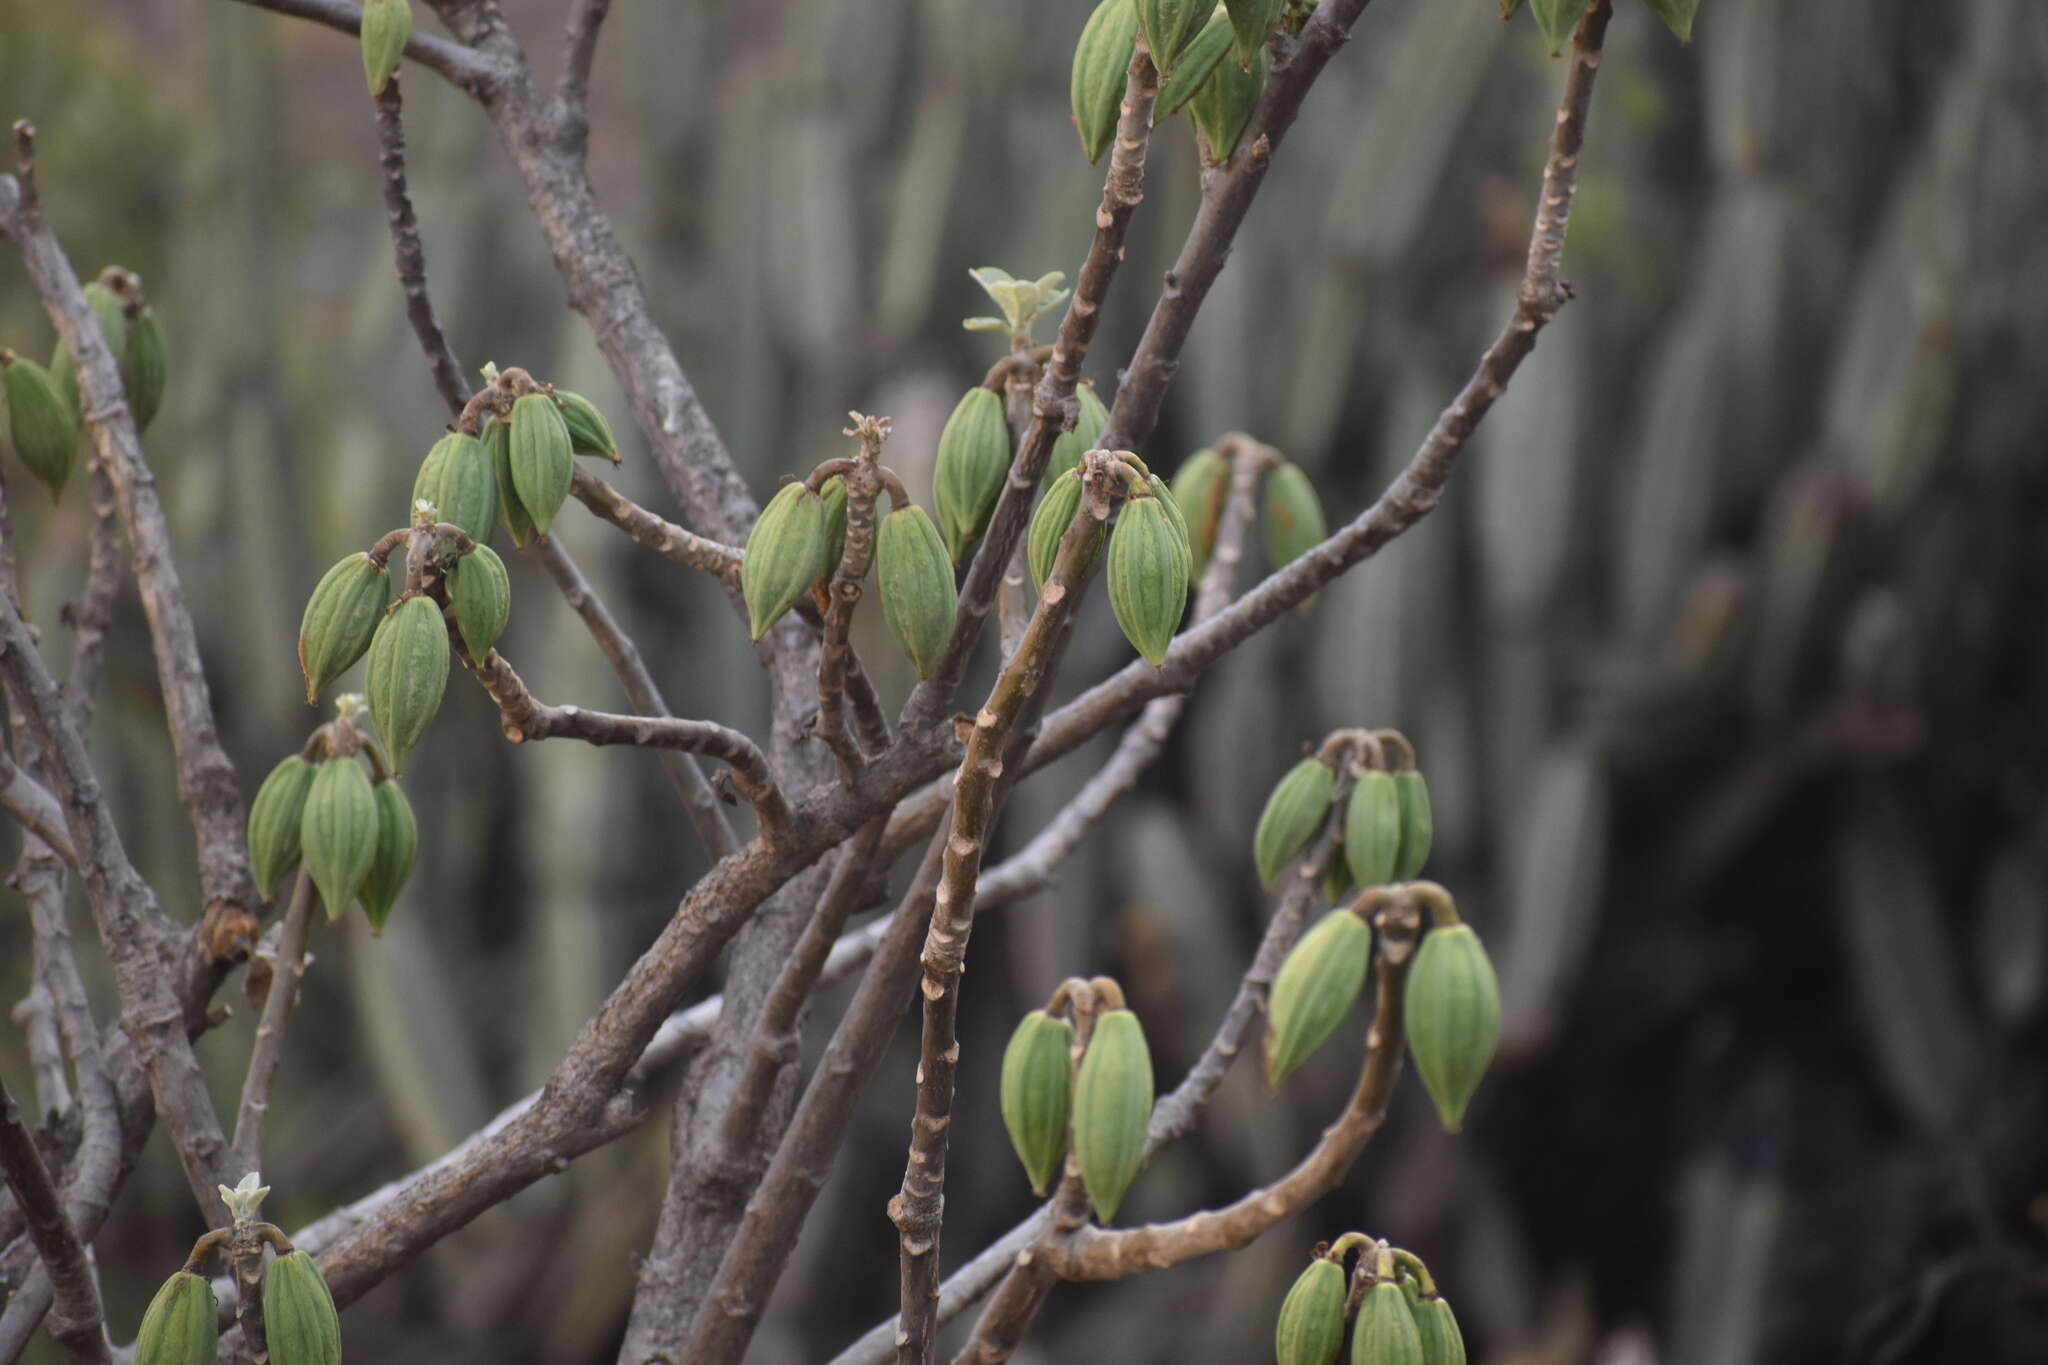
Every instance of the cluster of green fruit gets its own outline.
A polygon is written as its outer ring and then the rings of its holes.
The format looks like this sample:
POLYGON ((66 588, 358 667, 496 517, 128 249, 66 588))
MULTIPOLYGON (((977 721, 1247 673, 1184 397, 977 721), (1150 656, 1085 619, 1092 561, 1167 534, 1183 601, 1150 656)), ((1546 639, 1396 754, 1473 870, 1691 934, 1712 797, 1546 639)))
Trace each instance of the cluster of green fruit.
MULTIPOLYGON (((60 339, 47 368, 0 346, 0 389, 7 402, 9 439, 25 468, 59 499, 76 463, 82 435, 81 397, 77 374, 67 346, 60 339)), ((144 301, 138 277, 117 266, 108 266, 83 291, 94 312, 109 349, 117 361, 127 402, 139 433, 147 429, 161 407, 167 376, 166 342, 154 312, 144 301)))
POLYGON ((1012 1143, 1036 1194, 1045 1194, 1070 1150, 1080 1182, 1100 1220, 1109 1222, 1142 1164, 1154 1099, 1153 1071, 1143 1029, 1114 981, 1099 977, 1080 992, 1063 985, 1045 1008, 1025 1015, 1005 1050, 1000 1075, 1000 1109, 1012 1143))
MULTIPOLYGON (((1327 524, 1317 491, 1304 469, 1282 458, 1261 468, 1260 517, 1269 566, 1276 570, 1302 556, 1327 537, 1327 524)), ((1195 555, 1194 571, 1198 578, 1204 570, 1218 533, 1232 480, 1232 464, 1218 448, 1204 448, 1182 462, 1170 485, 1175 498, 1188 518, 1195 555)))
POLYGON ((283 759, 264 780, 251 806, 247 839, 260 894, 271 899, 282 879, 302 862, 333 922, 358 898, 374 931, 380 933, 412 868, 419 840, 415 818, 380 745, 353 726, 359 699, 343 697, 341 717, 318 730, 304 752, 283 759))
POLYGON ((213 1365, 217 1358, 219 1306, 209 1280, 198 1270, 210 1252, 222 1249, 251 1288, 260 1262, 263 1350, 252 1357, 277 1365, 341 1365, 342 1345, 337 1311, 330 1291, 316 1263, 306 1252, 295 1249, 280 1229, 254 1216, 268 1190, 252 1172, 235 1187, 218 1187, 234 1219, 233 1227, 209 1232, 196 1243, 184 1267, 161 1286, 144 1313, 135 1348, 135 1365, 213 1365), (265 1250, 276 1253, 265 1261, 265 1250))
POLYGON ((1466 1365, 1466 1351, 1457 1320, 1421 1259, 1354 1231, 1318 1251, 1283 1301, 1275 1333, 1277 1365, 1334 1365, 1349 1331, 1351 1365, 1466 1365), (1354 1273, 1347 1275, 1343 1261, 1352 1248, 1364 1249, 1354 1273))

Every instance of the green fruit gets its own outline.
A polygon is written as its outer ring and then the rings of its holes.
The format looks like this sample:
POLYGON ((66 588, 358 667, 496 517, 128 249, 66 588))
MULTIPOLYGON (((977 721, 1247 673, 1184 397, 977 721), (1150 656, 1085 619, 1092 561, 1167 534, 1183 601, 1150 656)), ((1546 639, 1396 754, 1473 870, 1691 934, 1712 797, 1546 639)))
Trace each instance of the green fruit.
POLYGON ((843 478, 835 475, 825 481, 818 490, 825 508, 825 550, 820 578, 827 582, 835 576, 842 561, 849 516, 849 494, 843 478))
POLYGON ((953 627, 957 598, 953 564, 932 521, 922 508, 913 505, 892 511, 881 520, 877 533, 876 572, 885 622, 920 679, 929 677, 947 648, 953 627))
POLYGON ((493 418, 486 421, 481 438, 485 451, 489 455, 499 496, 499 517, 517 549, 523 547, 538 534, 532 518, 521 502, 512 478, 510 428, 507 422, 493 418))
POLYGON ((474 661, 482 662, 504 630, 510 616, 509 577, 501 557, 480 541, 469 555, 463 556, 447 571, 448 595, 462 639, 474 661))
POLYGON ((1353 1327, 1351 1365, 1423 1365, 1422 1345, 1402 1290, 1392 1280, 1381 1280, 1366 1292, 1353 1327))
POLYGON ((1203 449, 1184 461, 1170 485, 1177 505, 1187 520, 1195 576, 1198 580, 1205 569, 1216 539, 1229 492, 1231 470, 1228 461, 1213 449, 1203 449))
POLYGON ((1023 1018, 1004 1051, 1000 1079, 1000 1107, 1005 1126, 1035 1194, 1043 1196, 1057 1174, 1066 1146, 1072 1095, 1070 1051, 1075 1033, 1072 1024, 1036 1009, 1023 1018))
POLYGON ((1219 6, 1190 44, 1169 75, 1161 82, 1154 108, 1155 119, 1162 119, 1178 111, 1210 76, 1231 46, 1232 32, 1229 15, 1219 6))
POLYGON ((311 1257, 301 1250, 275 1258, 265 1270, 263 1289, 264 1327, 270 1365, 341 1365, 342 1347, 338 1318, 329 1289, 311 1257))
POLYGON ((498 519, 499 493, 492 455, 478 438, 453 431, 436 442, 421 465, 412 494, 413 502, 428 502, 436 508, 439 520, 459 527, 479 544, 488 541, 498 519))
POLYGON ((1271 991, 1265 1043, 1266 1072, 1268 1085, 1276 1088, 1334 1032, 1362 991, 1372 955, 1372 930, 1363 918, 1347 908, 1327 912, 1303 937, 1280 966, 1271 991))
POLYGON ((368 651, 367 688, 373 721, 395 770, 401 769, 406 755, 417 742, 439 707, 448 674, 450 653, 442 610, 429 598, 417 596, 402 601, 385 616, 368 651))
POLYGON ((981 536, 999 498, 1011 461, 1010 433, 1001 399, 992 390, 976 387, 963 396, 941 432, 934 467, 934 502, 938 524, 953 560, 958 562, 981 536))
POLYGON ((248 844, 258 891, 265 900, 272 899, 279 881, 301 860, 301 820, 315 774, 315 766, 295 753, 280 761, 265 779, 251 803, 248 824, 248 844))
POLYGON ((412 18, 408 0, 363 0, 360 36, 364 68, 370 94, 379 96, 399 66, 412 27, 412 18))
POLYGON ((1073 62, 1070 87, 1072 113, 1088 162, 1097 162, 1114 137, 1126 84, 1126 74, 1140 26, 1133 0, 1102 0, 1089 18, 1078 41, 1073 62))
POLYGON ((1266 42, 1278 25, 1288 0, 1223 0, 1234 33, 1237 63, 1248 68, 1263 49, 1266 42))
POLYGON ((396 781, 387 780, 373 786, 377 818, 375 855, 358 893, 374 933, 381 935, 396 899, 410 875, 418 847, 418 827, 408 800, 396 781))
POLYGON ((1282 1302, 1275 1333, 1276 1365, 1333 1365, 1344 1343, 1346 1308, 1346 1275, 1340 1263, 1317 1257, 1301 1275, 1282 1302))
POLYGON ((1191 561, 1186 543, 1164 503, 1156 496, 1140 496, 1126 503, 1111 533, 1107 567, 1107 589, 1115 617, 1127 638, 1154 667, 1162 665, 1186 607, 1191 561))
POLYGON ((1323 825, 1331 807, 1336 779, 1335 768, 1317 757, 1304 758, 1286 773, 1270 794, 1256 828, 1254 840, 1255 865, 1262 885, 1271 888, 1288 862, 1303 850, 1323 825))
POLYGON ((372 564, 367 554, 355 553, 331 567, 315 587, 302 618, 298 649, 309 704, 316 700, 318 692, 354 664, 369 647, 382 621, 390 593, 390 575, 387 567, 372 564))
POLYGON ((54 500, 60 496, 72 470, 79 444, 79 429, 76 419, 49 372, 34 362, 6 352, 0 354, 0 385, 4 385, 9 419, 9 431, 15 450, 28 470, 49 489, 54 500))
POLYGON ((1078 412, 1075 427, 1056 438, 1048 462, 1045 478, 1053 479, 1070 469, 1077 469, 1085 452, 1095 449, 1108 424, 1109 414, 1091 384, 1083 381, 1076 386, 1078 412))
POLYGON ((1403 1278, 1400 1284, 1421 1343, 1424 1365, 1466 1365, 1466 1355, 1462 1337, 1449 1305, 1437 1294, 1423 1295, 1415 1281, 1403 1278))
POLYGON ((1319 500, 1312 482, 1300 467, 1291 463, 1283 463, 1268 474, 1263 491, 1262 519, 1269 564, 1277 570, 1313 548, 1327 537, 1327 528, 1319 500))
POLYGON ((1081 1178, 1102 1223, 1109 1222, 1141 1165, 1154 1095, 1151 1061, 1141 1025, 1131 1010, 1108 1010, 1098 1018, 1076 1078, 1073 1114, 1073 1144, 1081 1178))
POLYGON ((1165 75, 1175 70, 1181 57, 1210 18, 1213 0, 1135 0, 1138 24, 1156 67, 1165 75))
POLYGON ((742 594, 749 613, 751 638, 757 640, 807 593, 824 570, 826 547, 826 511, 822 498, 799 482, 786 483, 763 509, 749 535, 741 567, 742 594))
POLYGON ((591 401, 579 394, 558 388, 554 392, 571 439, 572 450, 575 455, 603 458, 616 465, 622 462, 611 427, 601 411, 591 401))
POLYGON ((1500 1006, 1496 976, 1483 946, 1471 927, 1462 923, 1434 928, 1426 934, 1407 975, 1404 1014, 1409 1046, 1421 1079, 1435 1103, 1447 1131, 1458 1132, 1469 1100, 1483 1077, 1498 1043, 1500 1006))
POLYGON ((1165 512, 1176 533, 1177 543, 1187 566, 1186 571, 1191 589, 1193 585, 1193 562, 1188 523, 1167 485, 1157 475, 1148 474, 1145 482, 1165 512))
POLYGON ((209 1281, 199 1275, 181 1270, 165 1281, 147 1307, 135 1345, 134 1365, 213 1365, 217 1355, 218 1333, 218 1305, 209 1281))
POLYGON ((123 370, 130 383, 129 399, 138 434, 146 431, 160 410, 167 386, 167 347, 161 327, 152 308, 144 307, 128 325, 123 370))
POLYGON ((1219 165, 1230 158, 1251 118, 1264 88, 1267 72, 1265 55, 1261 52, 1246 71, 1232 61, 1221 62, 1186 104, 1188 116, 1208 148, 1210 156, 1219 165))
POLYGON ((567 497, 574 475, 573 455, 568 429, 557 404, 546 394, 534 393, 521 397, 513 403, 509 458, 512 480, 520 501, 538 534, 545 534, 567 497))
MULTIPOLYGON (((121 301, 109 287, 97 280, 85 284, 82 291, 99 321, 102 335, 111 354, 122 371, 121 375, 124 393, 131 391, 130 377, 126 370, 127 338, 128 327, 121 301)), ((50 374, 75 423, 81 422, 82 402, 76 367, 64 342, 60 339, 51 359, 50 374)))
POLYGON ((1345 861, 1358 886, 1370 887, 1394 881, 1401 844, 1401 811, 1398 785, 1392 774, 1378 769, 1366 771, 1354 786, 1347 808, 1344 835, 1345 861))
POLYGON ((1413 769, 1393 774, 1398 797, 1400 834, 1393 875, 1397 880, 1408 881, 1418 877, 1426 864, 1433 838, 1433 819, 1426 781, 1420 771, 1413 769))
POLYGON ((370 871, 376 852, 378 825, 376 801, 362 766, 353 758, 332 759, 318 766, 311 783, 302 817, 301 838, 306 867, 332 921, 338 919, 356 897, 370 871))
POLYGON ((1081 504, 1083 488, 1078 469, 1070 469, 1061 473, 1047 485, 1027 530, 1027 558, 1035 589, 1041 592, 1055 565, 1059 545, 1081 504))

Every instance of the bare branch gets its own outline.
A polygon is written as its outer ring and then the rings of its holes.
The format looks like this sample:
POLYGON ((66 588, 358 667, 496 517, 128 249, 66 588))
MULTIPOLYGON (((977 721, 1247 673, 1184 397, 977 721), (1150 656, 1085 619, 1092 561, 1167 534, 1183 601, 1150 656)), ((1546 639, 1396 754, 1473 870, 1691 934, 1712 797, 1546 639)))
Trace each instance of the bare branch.
POLYGON ((28 1232, 51 1278, 56 1296, 48 1330, 76 1365, 102 1365, 110 1359, 102 1326, 103 1318, 96 1280, 85 1250, 67 1216, 30 1130, 23 1122, 11 1094, 0 1083, 0 1170, 25 1216, 28 1232))
POLYGON ((398 279, 405 299, 407 316, 428 362, 437 390, 452 411, 461 412, 471 391, 435 311, 427 285, 424 249, 408 188, 401 92, 402 74, 394 72, 375 102, 383 193, 398 279))
POLYGON ((698 535, 668 521, 633 502, 597 476, 578 465, 570 491, 599 518, 613 524, 637 542, 674 561, 714 576, 727 584, 730 591, 737 593, 741 553, 738 549, 698 535))
POLYGON ((274 960, 271 965, 270 985, 257 1027, 232 1139, 232 1168, 244 1172, 261 1170, 261 1131, 269 1106, 269 1095, 282 1054, 285 1034, 304 976, 315 901, 310 873, 302 865, 297 874, 289 906, 282 922, 274 960))
MULTIPOLYGON (((467 46, 415 30, 406 44, 405 55, 480 99, 491 95, 511 74, 498 61, 467 46)), ((307 19, 352 36, 360 31, 361 7, 346 0, 240 0, 244 4, 292 17, 307 19)))
POLYGON ((565 48, 562 69, 557 83, 556 100, 564 117, 587 125, 589 87, 601 28, 609 10, 611 0, 574 0, 565 33, 565 48))
POLYGON ((15 763, 11 755, 0 751, 0 806, 26 830, 47 844, 68 865, 76 867, 76 854, 71 846, 63 815, 54 797, 15 763))
POLYGON ((875 546, 875 504, 882 490, 878 455, 888 427, 887 420, 853 414, 857 426, 848 432, 861 438, 861 452, 839 472, 847 493, 846 525, 841 556, 830 577, 823 621, 817 691, 819 706, 816 734, 837 758, 843 780, 851 786, 866 762, 860 746, 848 732, 845 715, 847 680, 852 653, 848 637, 875 546))

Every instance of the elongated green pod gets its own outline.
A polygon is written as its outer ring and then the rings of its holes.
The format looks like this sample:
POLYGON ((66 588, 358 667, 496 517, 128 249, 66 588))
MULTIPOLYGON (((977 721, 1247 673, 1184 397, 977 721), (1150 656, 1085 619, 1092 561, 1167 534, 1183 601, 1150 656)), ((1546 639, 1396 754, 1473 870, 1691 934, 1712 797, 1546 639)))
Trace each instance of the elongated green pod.
POLYGON ((251 803, 248 824, 248 845, 258 890, 265 900, 271 900, 282 877, 301 861, 301 822, 315 773, 314 765, 295 753, 280 761, 265 779, 251 803))
POLYGON ((1400 1284, 1421 1343, 1424 1365, 1466 1365, 1466 1355, 1461 1333, 1449 1305, 1437 1293, 1423 1294, 1414 1280, 1403 1278, 1400 1284))
POLYGON ((1180 59, 1209 19, 1213 0, 1136 0, 1138 24, 1156 67, 1163 73, 1170 74, 1177 69, 1180 59))
POLYGON ((1072 67, 1070 90, 1073 118, 1089 163, 1096 162, 1113 139, 1126 83, 1126 73, 1140 28, 1134 0, 1102 0, 1089 18, 1078 41, 1072 67))
POLYGON ((1091 384, 1083 380, 1075 386, 1078 409, 1076 425, 1056 438, 1048 463, 1045 477, 1049 482, 1070 469, 1077 469, 1084 453, 1095 448, 1108 424, 1108 412, 1091 384))
POLYGON ((1275 1352, 1277 1365, 1333 1365, 1344 1345, 1346 1318, 1346 1275, 1340 1263, 1317 1256, 1296 1281, 1282 1303, 1275 1331, 1275 1352))
POLYGON ((1023 1018, 1004 1051, 1000 1079, 1000 1106, 1005 1126, 1035 1194, 1043 1196, 1056 1177, 1066 1149, 1072 1101, 1072 1072, 1069 1055, 1075 1032, 1070 1022, 1049 1016, 1044 1010, 1034 1010, 1023 1018))
POLYGON ((545 534, 568 495, 574 472, 572 448, 568 428, 556 403, 548 394, 532 393, 518 399, 513 403, 509 450, 511 475, 521 503, 538 534, 545 534))
POLYGON ((367 554, 354 553, 331 567, 316 586, 303 613, 298 648, 309 704, 316 700, 318 692, 361 658, 375 637, 389 601, 391 581, 388 566, 373 564, 367 554))
POLYGON ((913 505, 892 511, 881 520, 877 533, 876 570, 885 621, 920 679, 928 678, 944 653, 951 636, 957 599, 953 565, 936 527, 922 508, 913 505))
POLYGON ((843 556, 845 538, 849 521, 849 493, 843 478, 836 475, 826 480, 818 491, 825 509, 825 548, 820 575, 820 583, 828 583, 838 570, 843 556))
POLYGON ((1164 504, 1157 496, 1140 496, 1125 504, 1111 533, 1106 574, 1108 593, 1115 618, 1129 641, 1154 667, 1162 665, 1186 607, 1191 561, 1184 538, 1164 504))
POLYGON ((409 802, 396 781, 386 780, 373 786, 377 817, 375 855, 358 894, 374 934, 381 935, 396 899, 409 877, 417 854, 418 834, 416 819, 409 802))
POLYGON ((1073 1125, 1074 1151, 1084 1185, 1101 1221, 1108 1224, 1142 1164, 1146 1134, 1154 1098, 1152 1066, 1142 1028, 1134 1012, 1120 1009, 1106 1011, 1098 1018, 1076 1079, 1073 1125))
POLYGON ((273 1260, 265 1269, 263 1287, 265 1337, 271 1365, 340 1365, 343 1356, 338 1316, 328 1287, 308 1253, 296 1250, 273 1260))
POLYGON ((511 458, 510 424, 492 417, 486 421, 480 438, 491 461, 499 494, 499 519, 511 538, 515 548, 524 548, 538 533, 532 518, 520 500, 512 475, 511 458))
POLYGON ((145 1311, 135 1345, 135 1365, 214 1365, 217 1355, 218 1333, 218 1304, 209 1281, 197 1274, 181 1271, 166 1279, 145 1311))
POLYGON ((1060 473, 1048 483, 1027 529, 1027 558, 1035 590, 1041 591, 1055 564, 1059 545, 1080 506, 1084 490, 1077 468, 1060 473))
POLYGON ((128 325, 123 369, 130 386, 129 401, 139 434, 146 432, 160 410, 167 388, 168 368, 166 339, 153 308, 144 306, 128 325))
POLYGON ((1392 774, 1375 768, 1362 774, 1352 791, 1347 806, 1344 837, 1346 864, 1358 886, 1369 887, 1394 881, 1401 844, 1401 810, 1399 789, 1392 774))
POLYGON ((1373 931, 1363 918, 1346 907, 1327 912, 1302 938, 1277 971, 1270 997, 1264 1052, 1268 1086, 1277 1087, 1328 1039, 1361 993, 1371 960, 1373 931))
POLYGON ((963 396, 941 432, 934 467, 934 502, 938 525, 952 558, 958 562, 981 536, 999 498, 1011 461, 1010 433, 1000 397, 992 391, 977 386, 963 396))
POLYGON ((472 552, 458 560, 447 572, 448 596, 462 638, 472 658, 482 663, 510 619, 509 575, 501 558, 485 544, 478 542, 472 552))
POLYGON ((1264 89, 1267 73, 1266 58, 1261 51, 1247 71, 1232 61, 1219 62, 1210 76, 1198 89, 1185 106, 1189 118, 1201 136, 1215 162, 1226 162, 1234 152, 1264 89))
POLYGON ((1351 1365, 1424 1365, 1422 1342, 1401 1289, 1392 1280, 1380 1280, 1366 1292, 1353 1325, 1351 1365))
POLYGON ((1231 469, 1228 461, 1214 449, 1202 449, 1184 461, 1170 484, 1177 505, 1186 519, 1193 561, 1192 572, 1197 581, 1202 576, 1215 543, 1229 491, 1231 469))
POLYGON ((1239 65, 1247 67, 1255 60, 1278 25, 1286 6, 1286 0, 1223 0, 1234 35, 1235 58, 1239 65))
POLYGON ((373 722, 395 769, 399 769, 437 711, 445 689, 450 654, 442 610, 429 598, 418 596, 403 601, 385 616, 368 651, 367 688, 373 722))
POLYGON ((1485 949, 1471 927, 1463 923, 1433 928, 1426 934, 1409 970, 1404 1001, 1404 1015, 1409 1047, 1417 1071, 1436 1106, 1447 1131, 1458 1132, 1465 1111, 1492 1058, 1498 1042, 1500 1007, 1496 976, 1485 949))
POLYGON ((586 397, 558 387, 554 392, 571 440, 572 451, 575 455, 602 458, 616 465, 622 461, 611 426, 600 409, 586 397))
POLYGON ((375 797, 361 764, 351 757, 320 763, 313 777, 302 816, 301 838, 304 860, 330 920, 338 920, 358 894, 369 872, 376 853, 378 822, 375 797))
POLYGON ((785 484, 764 507, 750 533, 741 567, 742 594, 748 609, 751 638, 757 641, 778 619, 807 594, 823 571, 826 548, 825 506, 821 497, 797 481, 785 484))
POLYGON ((1309 476, 1298 466, 1288 461, 1268 472, 1263 489, 1262 522, 1269 564, 1275 569, 1283 568, 1327 537, 1327 526, 1318 495, 1309 476))
POLYGON ((479 544, 488 542, 499 516, 499 493, 493 459, 479 438, 451 431, 434 444, 420 467, 413 490, 413 501, 433 504, 441 521, 457 526, 479 544))
POLYGON ((60 498, 76 459, 79 442, 78 423, 49 371, 32 361, 0 349, 0 385, 4 385, 10 439, 25 468, 49 489, 53 500, 60 498))
POLYGON ((1232 32, 1228 14, 1220 5, 1189 45, 1169 75, 1161 83, 1154 107, 1154 119, 1162 119, 1180 110, 1210 76, 1231 46, 1232 32))
POLYGON ((1255 865, 1262 885, 1271 888, 1288 862, 1303 850, 1325 822, 1331 807, 1337 775, 1332 765, 1315 756, 1301 760, 1283 776, 1271 792, 1260 817, 1254 836, 1255 865))
POLYGON ((1426 782, 1420 771, 1411 769, 1394 774, 1399 810, 1399 841, 1395 859, 1394 878, 1405 882, 1418 877, 1426 864, 1433 840, 1433 816, 1426 782))

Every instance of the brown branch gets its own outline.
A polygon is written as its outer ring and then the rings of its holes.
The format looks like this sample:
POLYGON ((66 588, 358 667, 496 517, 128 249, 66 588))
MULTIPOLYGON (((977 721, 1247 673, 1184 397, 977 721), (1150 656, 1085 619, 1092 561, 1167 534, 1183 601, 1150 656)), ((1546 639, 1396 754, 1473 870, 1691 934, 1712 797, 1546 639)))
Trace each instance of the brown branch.
POLYGON ((76 867, 77 857, 71 845, 63 814, 54 796, 16 764, 11 755, 0 751, 0 808, 15 819, 27 832, 42 841, 69 866, 76 867))
POLYGON ((638 543, 671 560, 712 575, 726 583, 730 591, 737 592, 741 552, 733 547, 691 532, 643 508, 579 465, 570 491, 599 518, 614 525, 638 543))
POLYGON ((1014 458, 1001 495, 963 585, 948 646, 930 677, 916 688, 904 707, 901 730, 919 734, 941 721, 950 708, 1007 568, 1029 521, 1037 489, 1058 436, 1071 426, 1077 410, 1074 394, 1081 366, 1096 333, 1101 307, 1123 257, 1128 225, 1143 197, 1145 162, 1159 77, 1141 42, 1131 58, 1094 235, 1033 402, 1033 423, 1014 458))
POLYGON ((912 1138, 902 1188, 888 1208, 898 1231, 901 1287, 899 1359, 908 1365, 928 1363, 935 1347, 939 1253, 949 1131, 959 1050, 956 1028, 960 983, 974 916, 976 883, 991 830, 1003 761, 1025 705, 1051 685, 1082 594, 1094 570, 1105 523, 1115 506, 1118 463, 1097 453, 1084 463, 1082 505, 1063 537, 1055 563, 1019 645, 977 715, 956 782, 934 912, 921 959, 923 1030, 912 1138))
POLYGON ((400 72, 394 74, 374 100, 383 192, 398 278, 405 301, 406 313, 427 361, 437 389, 452 411, 461 411, 471 391, 439 321, 427 285, 424 249, 407 184, 400 72))
POLYGON ((610 7, 611 0, 575 0, 566 28, 563 63, 556 87, 556 100, 565 117, 573 118, 586 124, 591 76, 601 29, 610 7))
POLYGON ((300 990, 308 960, 307 949, 313 922, 315 901, 310 873, 301 865, 296 878, 289 906, 283 919, 271 969, 270 984, 256 1030, 231 1143, 231 1169, 247 1172, 261 1170, 261 1131, 268 1111, 270 1092, 282 1055, 286 1030, 300 990))
POLYGON ((55 1292, 49 1325, 50 1333, 76 1365, 104 1365, 109 1359, 98 1287, 88 1256, 70 1221, 29 1128, 23 1122, 11 1094, 0 1083, 0 1171, 24 1215, 28 1232, 47 1270, 55 1292))
POLYGON ((883 488, 878 465, 881 444, 887 433, 888 420, 868 417, 852 413, 856 426, 847 433, 861 438, 861 450, 839 473, 847 492, 847 521, 841 557, 830 578, 824 615, 817 688, 819 707, 816 733, 836 757, 844 781, 851 786, 865 763, 865 755, 846 727, 845 705, 851 648, 848 637, 875 546, 875 504, 883 488))
MULTIPOLYGON (((476 50, 416 29, 409 37, 404 55, 480 99, 490 96, 510 75, 504 64, 476 50)), ((251 7, 309 20, 350 35, 360 32, 361 6, 346 0, 240 0, 251 7)))

